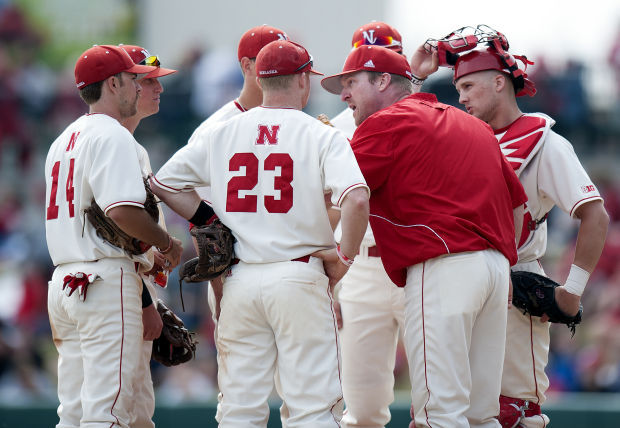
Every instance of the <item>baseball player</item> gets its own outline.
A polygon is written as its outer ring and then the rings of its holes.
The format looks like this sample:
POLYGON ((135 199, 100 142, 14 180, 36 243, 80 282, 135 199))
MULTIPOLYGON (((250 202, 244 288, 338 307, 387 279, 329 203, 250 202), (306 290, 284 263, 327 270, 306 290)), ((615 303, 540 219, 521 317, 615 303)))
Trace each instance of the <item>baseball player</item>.
MULTIPOLYGON (((244 79, 244 83, 238 98, 227 103, 199 125, 190 138, 188 144, 199 141, 208 129, 233 117, 260 105, 262 101, 262 90, 256 80, 255 61, 260 49, 270 42, 278 40, 288 40, 286 33, 281 29, 266 25, 262 25, 248 29, 240 39, 238 46, 238 59, 244 79)), ((217 322, 222 289, 222 279, 216 279, 209 282, 208 301, 214 322, 217 322)), ((202 187, 196 189, 201 198, 207 202, 211 200, 210 187, 202 187)))
MULTIPOLYGON (((523 114, 517 105, 516 97, 536 94, 534 86, 522 69, 516 67, 516 60, 524 58, 499 51, 493 43, 461 54, 454 65, 454 80, 460 101, 470 114, 488 123, 493 129, 500 148, 521 181, 528 197, 522 233, 518 248, 518 263, 511 269, 545 274, 539 260, 545 254, 547 239, 547 214, 556 205, 572 217, 580 220, 574 260, 564 286, 558 287, 555 296, 560 307, 568 314, 573 315, 578 312, 582 293, 603 249, 609 219, 600 194, 582 166, 569 142, 551 129, 555 122, 547 115, 540 113, 523 114), (508 55, 508 62, 503 59, 504 54, 508 55)), ((547 364, 550 341, 548 321, 527 315, 513 307, 508 312, 506 347, 500 401, 502 410, 499 419, 504 427, 543 427, 549 424, 549 418, 541 412, 549 382, 544 370, 547 364)), ((437 52, 431 53, 420 47, 412 59, 415 73, 425 77, 438 68, 437 52)))
POLYGON ((136 114, 141 88, 137 80, 138 74, 156 71, 155 67, 134 64, 127 52, 117 46, 93 46, 80 55, 75 67, 76 83, 82 98, 89 106, 89 112, 68 126, 50 147, 45 163, 46 185, 46 236, 51 259, 56 267, 49 285, 48 308, 52 333, 59 355, 58 365, 59 427, 90 426, 94 427, 129 426, 133 411, 133 391, 134 377, 140 364, 143 332, 142 313, 141 295, 145 296, 139 272, 151 269, 153 260, 151 251, 134 257, 103 240, 85 219, 84 211, 93 199, 119 228, 148 246, 156 246, 173 268, 178 264, 182 250, 181 243, 156 224, 143 208, 146 195, 135 141, 129 131, 120 124, 123 119, 136 114))
POLYGON ((412 388, 412 415, 416 427, 459 426, 500 427, 495 417, 499 412, 499 404, 492 393, 499 393, 509 285, 509 265, 517 260, 515 237, 521 224, 525 197, 521 184, 495 144, 486 125, 457 109, 440 103, 431 94, 413 94, 412 74, 407 60, 401 55, 380 46, 366 46, 351 51, 341 73, 321 80, 323 87, 332 93, 339 94, 352 110, 357 127, 351 145, 372 193, 370 221, 386 272, 395 284, 405 288, 405 342, 409 364, 412 388))
POLYGON ((274 41, 262 48, 256 59, 256 70, 263 93, 262 105, 213 128, 198 141, 179 150, 156 174, 157 194, 178 213, 195 224, 204 224, 215 213, 232 231, 236 239, 235 253, 239 260, 225 277, 217 333, 219 355, 218 380, 222 398, 218 421, 221 427, 266 427, 269 411, 267 400, 274 386, 274 371, 279 373, 282 397, 288 407, 287 427, 338 427, 343 405, 339 376, 339 359, 336 324, 332 309, 331 288, 346 272, 359 248, 368 219, 368 190, 346 138, 340 132, 301 112, 308 100, 313 61, 304 47, 289 41, 274 41), (332 192, 332 202, 342 208, 343 238, 336 250, 323 195, 332 192), (205 185, 211 186, 212 209, 191 189, 205 185))
MULTIPOLYGON (((342 385, 346 408, 342 420, 343 427, 384 427, 391 419, 389 406, 394 400, 394 376, 395 356, 400 332, 404 332, 404 289, 395 285, 388 277, 383 267, 370 225, 368 225, 359 253, 355 258, 356 262, 342 279, 337 301, 334 305, 337 314, 341 312, 341 324, 340 333, 342 356, 342 385)), ((351 44, 353 49, 371 45, 384 46, 402 55, 401 35, 396 29, 383 22, 373 21, 357 29, 353 34, 351 44)), ((347 108, 331 121, 334 126, 344 132, 348 139, 352 138, 356 127, 353 116, 353 110, 347 108)), ((335 230, 336 241, 339 241, 340 227, 335 230)))
MULTIPOLYGON (((158 251, 153 251, 154 267, 149 271, 140 274, 154 303, 143 309, 143 334, 142 359, 136 373, 134 388, 134 412, 131 427, 154 427, 152 420, 155 407, 155 399, 150 367, 152 348, 152 341, 160 336, 163 323, 157 309, 157 288, 167 286, 167 267, 165 257, 158 251)), ((176 70, 161 67, 159 58, 150 54, 145 48, 134 45, 121 45, 136 64, 155 66, 156 70, 145 75, 139 81, 141 88, 141 95, 138 101, 136 114, 123 119, 121 124, 133 134, 142 119, 159 112, 160 95, 163 91, 163 87, 157 78, 177 72, 176 70)), ((148 153, 144 147, 136 142, 139 160, 143 178, 151 175, 152 171, 148 153)), ((159 223, 162 228, 166 229, 163 213, 160 206, 159 223)))

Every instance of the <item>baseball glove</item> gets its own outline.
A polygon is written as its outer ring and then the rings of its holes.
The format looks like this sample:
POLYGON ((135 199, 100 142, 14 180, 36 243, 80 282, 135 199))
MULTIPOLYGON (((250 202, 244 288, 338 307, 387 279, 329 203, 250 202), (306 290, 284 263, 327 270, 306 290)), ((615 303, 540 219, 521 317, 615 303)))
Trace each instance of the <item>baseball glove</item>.
POLYGON ((194 357, 196 349, 196 342, 193 338, 193 334, 186 329, 182 320, 175 314, 159 299, 157 302, 157 309, 162 319, 163 323, 162 331, 160 337, 153 341, 152 354, 152 359, 166 366, 175 366, 188 361, 194 357))
POLYGON ((583 309, 580 307, 579 312, 574 316, 570 316, 564 313, 559 307, 555 299, 555 289, 559 284, 547 277, 532 272, 522 271, 516 271, 511 273, 511 278, 513 286, 513 297, 512 302, 514 306, 522 310, 524 314, 528 314, 539 317, 545 314, 549 317, 550 322, 566 324, 574 335, 576 326, 581 322, 583 309))
POLYGON ((197 226, 191 229, 191 235, 195 237, 198 248, 198 257, 192 259, 186 262, 181 268, 179 273, 180 281, 193 282, 201 282, 210 280, 219 276, 232 264, 234 257, 234 238, 229 228, 224 225, 218 218, 208 225, 201 226, 197 226))
MULTIPOLYGON (((95 229, 98 236, 111 244, 124 250, 131 255, 137 255, 142 254, 148 250, 151 246, 140 241, 124 232, 110 219, 103 212, 94 199, 93 199, 90 206, 84 210, 86 216, 95 229)), ((146 199, 144 203, 144 208, 151 217, 157 222, 159 221, 159 210, 155 196, 151 190, 146 178, 144 182, 146 193, 146 199)))

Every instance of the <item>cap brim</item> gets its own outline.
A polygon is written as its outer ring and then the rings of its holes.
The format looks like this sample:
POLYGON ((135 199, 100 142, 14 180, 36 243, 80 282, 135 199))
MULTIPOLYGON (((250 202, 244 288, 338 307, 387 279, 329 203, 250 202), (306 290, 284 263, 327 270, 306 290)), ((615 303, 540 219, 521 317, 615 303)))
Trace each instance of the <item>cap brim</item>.
POLYGON ((352 74, 359 70, 354 71, 348 71, 339 73, 325 78, 321 80, 321 84, 324 89, 333 94, 338 95, 342 92, 343 87, 341 83, 341 77, 345 75, 352 74))
POLYGON ((132 67, 124 71, 129 73, 142 74, 146 74, 154 71, 158 68, 154 66, 138 65, 137 64, 132 67))
POLYGON ((155 78, 162 77, 167 75, 172 74, 177 72, 177 70, 164 68, 160 67, 156 67, 156 70, 153 71, 147 74, 144 78, 155 78))

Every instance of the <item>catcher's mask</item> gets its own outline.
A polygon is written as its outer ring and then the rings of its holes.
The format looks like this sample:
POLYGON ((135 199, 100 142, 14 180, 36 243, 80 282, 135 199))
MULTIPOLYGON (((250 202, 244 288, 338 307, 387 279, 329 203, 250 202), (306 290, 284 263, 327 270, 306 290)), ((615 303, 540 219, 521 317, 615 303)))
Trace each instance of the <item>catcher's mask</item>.
POLYGON ((426 51, 437 50, 440 66, 454 68, 454 81, 470 73, 486 70, 497 70, 508 74, 512 79, 516 96, 533 96, 536 92, 534 83, 528 79, 525 71, 528 65, 534 65, 524 56, 508 54, 509 43, 503 34, 485 25, 479 25, 475 27, 463 27, 454 31, 442 39, 428 39, 425 44, 426 51), (521 61, 524 65, 523 69, 519 68, 517 60, 521 61), (479 44, 486 45, 486 49, 477 49, 479 44))

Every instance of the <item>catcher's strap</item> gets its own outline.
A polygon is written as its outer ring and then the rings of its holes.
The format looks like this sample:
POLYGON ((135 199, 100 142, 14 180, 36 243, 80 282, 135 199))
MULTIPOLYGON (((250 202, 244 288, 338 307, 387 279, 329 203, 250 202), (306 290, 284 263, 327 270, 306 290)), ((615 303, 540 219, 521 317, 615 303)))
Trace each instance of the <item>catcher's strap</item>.
POLYGON ((194 358, 197 344, 193 337, 194 334, 189 332, 180 318, 159 299, 157 302, 157 309, 162 319, 163 325, 160 337, 153 341, 152 354, 152 358, 156 361, 166 366, 174 366, 188 361, 194 358))
MULTIPOLYGON (((129 235, 117 226, 116 223, 107 217, 93 198, 90 206, 84 210, 84 214, 95 229, 97 236, 111 244, 126 251, 129 255, 140 255, 147 251, 151 246, 129 235)), ((146 199, 144 203, 144 210, 152 217, 155 222, 159 222, 159 210, 155 196, 151 190, 147 179, 144 179, 144 183, 146 192, 146 199)))
POLYGON ((539 317, 545 314, 549 317, 549 322, 566 324, 574 336, 576 326, 581 323, 583 308, 580 306, 578 313, 573 316, 568 315, 559 308, 555 299, 555 289, 559 284, 547 277, 533 272, 521 271, 515 271, 510 273, 513 286, 513 295, 512 302, 515 307, 521 309, 524 314, 528 314, 539 317))
POLYGON ((538 404, 525 400, 500 395, 499 401, 500 405, 500 413, 498 419, 502 427, 503 428, 514 428, 518 427, 521 420, 526 417, 541 415, 541 409, 538 404))

